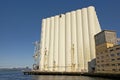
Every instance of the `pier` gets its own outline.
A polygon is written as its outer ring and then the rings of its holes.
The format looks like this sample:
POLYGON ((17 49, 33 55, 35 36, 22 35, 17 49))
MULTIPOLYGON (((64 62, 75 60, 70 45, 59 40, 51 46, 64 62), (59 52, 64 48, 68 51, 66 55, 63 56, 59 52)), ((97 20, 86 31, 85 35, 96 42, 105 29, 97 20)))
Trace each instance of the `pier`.
POLYGON ((79 76, 84 73, 78 72, 49 72, 37 71, 23 71, 24 75, 70 75, 75 76, 73 75, 78 76, 79 76))
POLYGON ((118 73, 88 73, 74 72, 51 72, 37 71, 23 71, 24 75, 58 75, 63 76, 61 75, 72 76, 84 76, 97 77, 111 78, 119 79, 120 78, 120 74, 118 73))

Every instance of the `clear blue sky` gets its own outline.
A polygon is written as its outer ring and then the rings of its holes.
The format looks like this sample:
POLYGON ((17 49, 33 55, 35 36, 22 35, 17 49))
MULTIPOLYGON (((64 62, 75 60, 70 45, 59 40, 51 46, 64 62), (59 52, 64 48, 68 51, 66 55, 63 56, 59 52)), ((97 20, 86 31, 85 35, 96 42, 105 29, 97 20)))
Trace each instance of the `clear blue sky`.
POLYGON ((32 57, 34 52, 34 47, 32 43, 33 42, 40 39, 40 36, 41 20, 44 18, 52 16, 59 14, 68 12, 73 10, 80 9, 84 7, 87 7, 91 5, 96 7, 96 11, 100 22, 101 28, 104 29, 116 30, 118 34, 118 37, 120 37, 120 0, 0 0, 0 67, 19 67, 32 66, 33 62, 34 62, 32 57))

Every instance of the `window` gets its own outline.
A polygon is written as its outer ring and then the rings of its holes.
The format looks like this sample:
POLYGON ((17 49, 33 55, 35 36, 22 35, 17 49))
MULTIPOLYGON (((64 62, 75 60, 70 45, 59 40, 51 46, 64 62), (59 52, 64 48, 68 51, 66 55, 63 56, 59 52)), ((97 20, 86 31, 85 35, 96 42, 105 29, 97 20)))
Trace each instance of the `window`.
POLYGON ((112 64, 112 66, 115 66, 115 64, 112 64))
POLYGON ((120 58, 117 58, 117 60, 120 60, 120 58))
POLYGON ((120 56, 120 53, 117 53, 117 56, 120 56))
POLYGON ((120 63, 118 63, 118 66, 120 66, 120 63))
POLYGON ((111 61, 115 61, 115 59, 111 59, 111 61))
POLYGON ((106 64, 106 66, 109 66, 109 64, 106 64))
POLYGON ((112 49, 111 49, 110 52, 114 50, 112 49))
POLYGON ((107 53, 106 57, 110 56, 108 55, 107 53))
POLYGON ((114 57, 115 55, 116 54, 111 54, 111 57, 114 57))
POLYGON ((116 49, 116 50, 120 50, 120 47, 119 47, 117 48, 116 49))
POLYGON ((104 62, 104 60, 101 60, 101 62, 104 62))
POLYGON ((117 70, 113 69, 111 70, 115 71, 117 70))

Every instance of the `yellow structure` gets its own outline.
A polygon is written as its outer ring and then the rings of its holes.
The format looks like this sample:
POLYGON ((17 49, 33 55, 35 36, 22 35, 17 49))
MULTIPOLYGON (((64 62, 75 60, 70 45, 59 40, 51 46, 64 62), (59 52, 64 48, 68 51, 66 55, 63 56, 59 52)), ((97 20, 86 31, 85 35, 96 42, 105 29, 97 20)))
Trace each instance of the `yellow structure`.
POLYGON ((114 31, 105 30, 101 32, 96 35, 95 34, 96 49, 96 72, 101 73, 120 73, 120 45, 117 44, 116 32, 114 31))

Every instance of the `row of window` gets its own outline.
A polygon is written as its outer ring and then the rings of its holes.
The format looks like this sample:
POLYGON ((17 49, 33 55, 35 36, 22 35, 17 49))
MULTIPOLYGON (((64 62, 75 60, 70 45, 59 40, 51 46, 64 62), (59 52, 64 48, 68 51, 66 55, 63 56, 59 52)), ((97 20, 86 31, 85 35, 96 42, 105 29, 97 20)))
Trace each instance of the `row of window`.
MULTIPOLYGON (((120 53, 117 53, 117 55, 113 53, 111 54, 110 54, 111 57, 118 56, 120 56, 120 53)), ((104 57, 105 56, 101 56, 101 59, 103 59, 104 57)), ((107 57, 109 56, 109 55, 106 55, 105 59, 107 57)), ((100 57, 97 57, 97 59, 100 59, 100 57)))
POLYGON ((97 65, 97 67, 101 67, 110 66, 120 66, 120 63, 116 64, 105 64, 97 65))
MULTIPOLYGON (((107 70, 101 69, 97 69, 97 71, 109 71, 107 70)), ((120 71, 120 69, 112 69, 112 71, 120 71)))
MULTIPOLYGON (((113 57, 116 55, 114 53, 110 55, 113 57)), ((120 56, 120 53, 117 53, 117 56, 120 56)))
MULTIPOLYGON (((107 53, 108 51, 106 49, 105 51, 100 53, 101 54, 105 53, 103 52, 107 53)), ((110 49, 109 51, 111 52, 114 51, 114 49, 110 49)), ((120 50, 120 47, 119 47, 115 49, 116 50, 120 50)), ((119 54, 120 56, 120 53, 118 53, 119 54)), ((98 52, 97 54, 99 54, 98 52)))
MULTIPOLYGON (((110 52, 114 51, 114 49, 110 49, 110 52)), ((117 48, 116 49, 116 50, 120 50, 120 47, 119 47, 117 48)))
MULTIPOLYGON (((111 59, 111 61, 115 61, 115 59, 111 59)), ((117 60, 120 60, 120 58, 117 58, 117 60)))
MULTIPOLYGON (((115 61, 116 59, 111 59, 111 61, 115 61)), ((120 60, 120 58, 116 58, 118 59, 116 60, 120 60)), ((101 62, 104 62, 104 60, 101 60, 101 62)), ((97 61, 98 64, 100 61, 97 61)), ((109 60, 105 61, 105 62, 109 62, 107 61, 109 60)))
POLYGON ((108 52, 106 51, 104 52, 96 53, 99 54, 104 54, 108 52))

